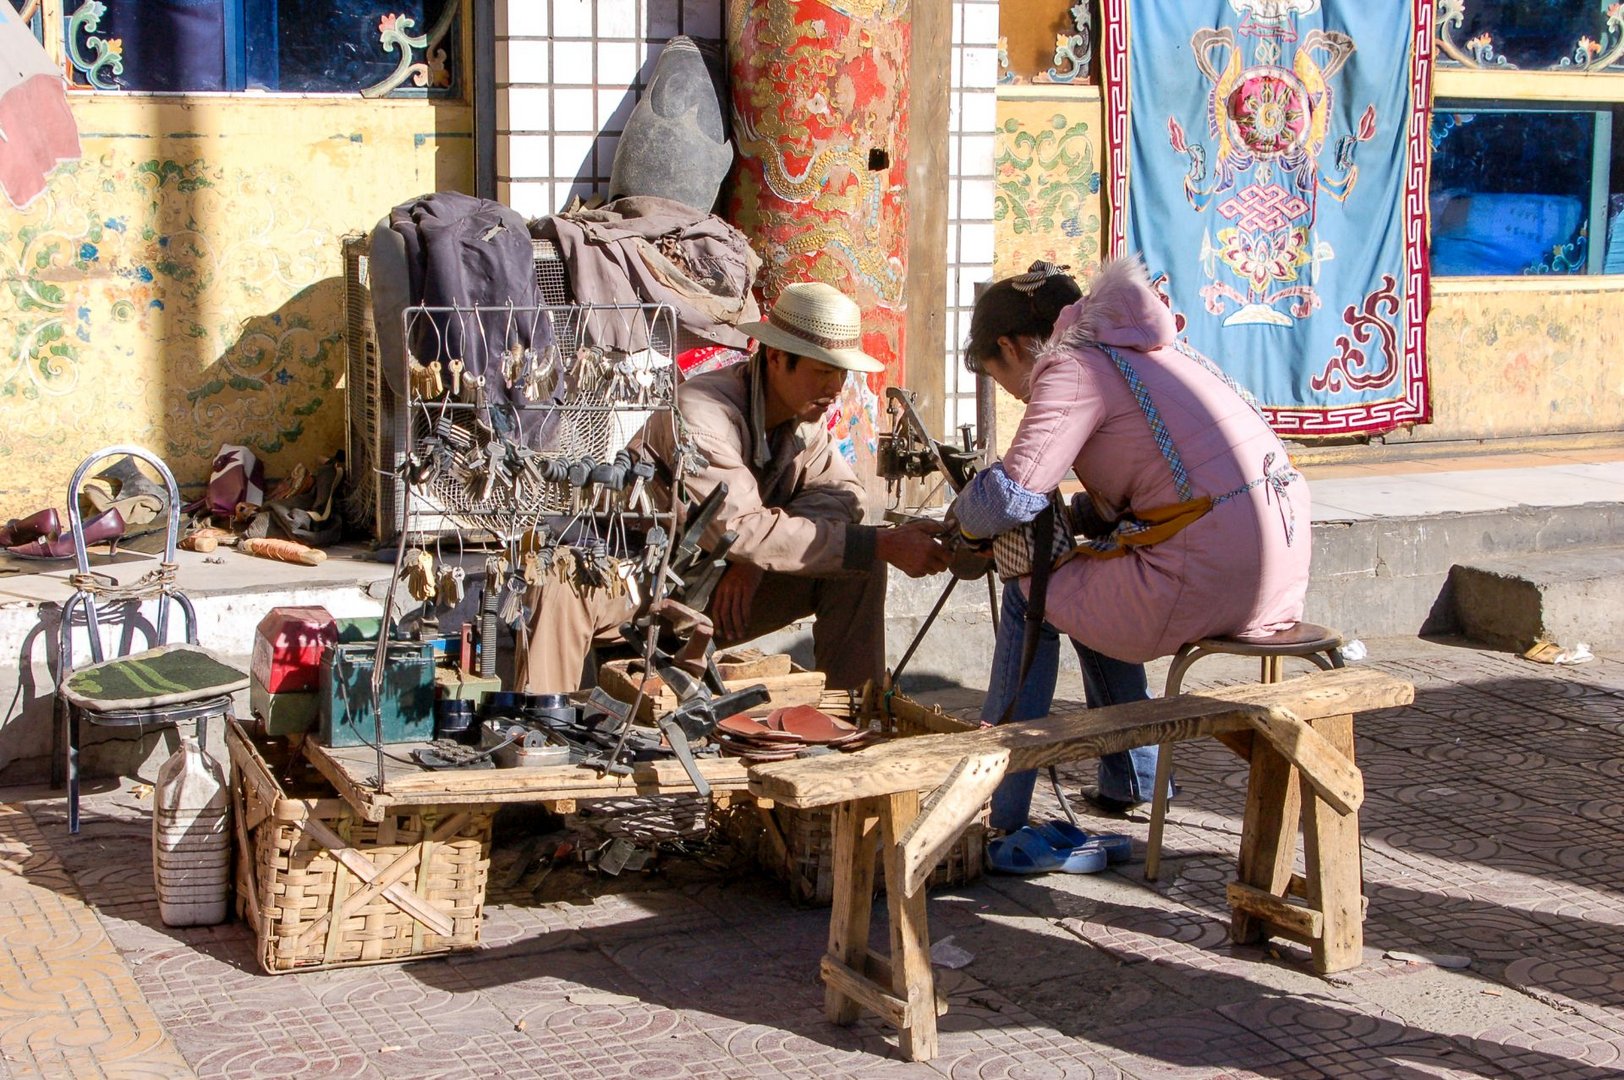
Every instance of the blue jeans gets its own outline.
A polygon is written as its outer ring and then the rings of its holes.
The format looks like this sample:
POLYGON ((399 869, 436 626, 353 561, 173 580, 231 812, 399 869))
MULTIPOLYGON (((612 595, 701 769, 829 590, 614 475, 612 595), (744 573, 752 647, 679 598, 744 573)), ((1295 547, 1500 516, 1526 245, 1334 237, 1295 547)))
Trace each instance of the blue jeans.
MULTIPOLYGON (((990 682, 981 717, 984 722, 997 723, 1001 718, 1018 681, 1028 603, 1017 582, 1010 582, 1004 587, 990 682)), ((1072 640, 1080 661, 1088 707, 1093 708, 1148 699, 1145 666, 1112 659, 1072 640)), ((1138 803, 1150 800, 1155 784, 1157 747, 1147 746, 1102 756, 1098 768, 1099 793, 1104 797, 1138 803)), ((1040 718, 1049 714, 1058 676, 1060 634, 1046 623, 1041 627, 1037 650, 1011 716, 1012 723, 1040 718)), ((1037 772, 1029 770, 1008 775, 992 796, 990 827, 1008 832, 1027 825, 1037 772)))

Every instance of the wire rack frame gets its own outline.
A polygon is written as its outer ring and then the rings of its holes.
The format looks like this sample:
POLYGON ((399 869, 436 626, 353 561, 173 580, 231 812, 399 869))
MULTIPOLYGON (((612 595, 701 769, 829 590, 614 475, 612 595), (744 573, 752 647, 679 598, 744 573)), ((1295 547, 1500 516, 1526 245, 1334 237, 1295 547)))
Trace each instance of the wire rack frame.
POLYGON ((460 457, 463 467, 443 469, 412 487, 404 531, 413 536, 472 531, 510 537, 540 518, 565 516, 577 511, 576 492, 565 483, 504 474, 494 485, 475 480, 477 451, 511 440, 540 462, 552 459, 574 462, 586 456, 605 463, 626 446, 652 416, 672 411, 675 396, 677 332, 675 312, 667 305, 621 304, 569 304, 532 306, 413 306, 401 312, 403 339, 407 346, 410 449, 415 454, 432 438, 460 457), (484 376, 483 405, 477 379, 484 376))

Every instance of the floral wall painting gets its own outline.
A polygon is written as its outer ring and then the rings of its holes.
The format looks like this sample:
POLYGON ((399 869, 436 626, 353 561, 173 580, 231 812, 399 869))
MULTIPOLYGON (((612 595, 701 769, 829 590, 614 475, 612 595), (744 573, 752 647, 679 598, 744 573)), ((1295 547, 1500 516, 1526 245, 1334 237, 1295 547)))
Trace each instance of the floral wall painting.
POLYGON ((1585 72, 1624 72, 1624 0, 1436 0, 1436 38, 1440 64, 1474 68, 1547 70, 1585 72))
POLYGON ((1085 84, 1092 81, 1094 45, 1094 0, 1002 0, 1000 7, 999 82, 1004 85, 1033 84, 1085 84))
POLYGON ((1000 101, 994 167, 995 186, 994 209, 998 277, 1024 271, 1032 261, 1040 259, 1069 267, 1083 275, 1099 261, 1102 223, 1100 159, 1095 141, 1099 112, 1098 101, 1005 99, 1000 101))
POLYGON ((1472 291, 1436 294, 1429 320, 1430 362, 1437 392, 1434 423, 1414 434, 1433 440, 1524 438, 1624 430, 1624 380, 1618 365, 1604 360, 1624 353, 1624 327, 1616 317, 1616 292, 1601 286, 1557 291, 1472 291))
POLYGON ((393 204, 445 184, 467 183, 468 164, 446 167, 447 156, 466 155, 467 139, 420 134, 430 117, 407 112, 361 114, 369 106, 331 103, 269 106, 165 103, 156 110, 159 131, 213 131, 208 138, 138 134, 154 125, 152 106, 121 97, 74 102, 85 137, 85 157, 57 169, 40 197, 24 211, 0 210, 0 463, 8 472, 0 493, 0 519, 61 503, 68 477, 82 458, 103 446, 130 442, 164 457, 183 486, 201 484, 221 442, 249 444, 274 476, 326 457, 344 444, 342 236, 373 225, 393 204))

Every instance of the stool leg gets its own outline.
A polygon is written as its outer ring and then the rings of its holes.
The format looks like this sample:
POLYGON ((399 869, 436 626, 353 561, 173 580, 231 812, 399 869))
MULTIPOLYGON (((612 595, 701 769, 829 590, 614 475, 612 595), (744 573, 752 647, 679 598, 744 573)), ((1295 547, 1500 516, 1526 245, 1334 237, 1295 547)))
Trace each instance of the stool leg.
MULTIPOLYGON (((1158 745, 1158 758, 1147 843, 1144 875, 1147 881, 1156 881, 1159 874, 1160 852, 1164 834, 1165 818, 1171 775, 1174 743, 1163 743, 1158 745)), ((1177 696, 1181 692, 1182 680, 1191 665, 1205 653, 1191 645, 1183 645, 1172 656, 1163 697, 1177 696)))
MULTIPOLYGON (((1358 966, 1362 958, 1362 866, 1357 813, 1341 814, 1309 792, 1302 803, 1306 902, 1323 914, 1323 935, 1313 943, 1314 967, 1319 973, 1328 974, 1358 966)), ((1353 716, 1337 716, 1314 721, 1312 727, 1351 759, 1354 751, 1353 716)))
POLYGON ((1170 742, 1159 743, 1155 782, 1147 844, 1144 876, 1147 881, 1156 881, 1159 875, 1161 847, 1164 833, 1165 820, 1175 743, 1170 742))
POLYGON ((930 958, 930 942, 926 912, 926 888, 922 882, 912 895, 905 892, 905 867, 901 839, 919 814, 920 800, 917 791, 889 795, 882 809, 884 863, 890 924, 892 992, 906 1003, 906 1020, 899 1034, 899 1049, 904 1060, 919 1062, 931 1060, 939 1050, 935 987, 930 958))
MULTIPOLYGON (((1276 896, 1284 896, 1291 878, 1300 816, 1301 780, 1290 762, 1263 738, 1255 738, 1252 743, 1247 797, 1237 875, 1240 882, 1276 896)), ((1232 912, 1232 938, 1238 945, 1257 941, 1266 935, 1265 925, 1255 916, 1234 908, 1232 912)))

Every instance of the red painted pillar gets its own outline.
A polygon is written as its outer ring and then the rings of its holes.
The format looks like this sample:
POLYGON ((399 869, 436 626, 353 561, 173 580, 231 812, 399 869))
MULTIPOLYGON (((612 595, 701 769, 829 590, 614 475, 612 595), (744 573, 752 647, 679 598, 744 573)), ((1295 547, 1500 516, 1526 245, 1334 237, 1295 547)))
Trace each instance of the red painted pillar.
POLYGON ((886 364, 886 372, 869 377, 871 391, 903 383, 907 228, 906 177, 910 24, 906 0, 728 0, 727 13, 734 138, 739 148, 727 217, 749 237, 763 261, 763 299, 769 304, 786 283, 809 280, 825 281, 852 296, 863 310, 863 350, 886 364))

